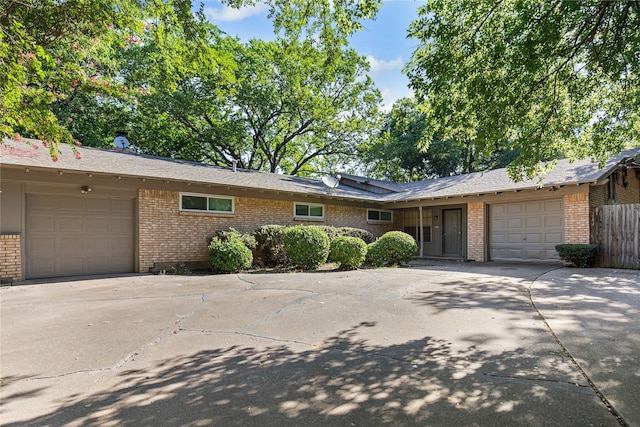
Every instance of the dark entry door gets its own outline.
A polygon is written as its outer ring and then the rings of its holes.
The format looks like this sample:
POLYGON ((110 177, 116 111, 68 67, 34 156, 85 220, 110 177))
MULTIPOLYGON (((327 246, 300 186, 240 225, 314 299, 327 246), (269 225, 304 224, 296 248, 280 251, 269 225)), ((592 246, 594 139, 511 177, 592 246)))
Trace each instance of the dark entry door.
POLYGON ((461 209, 449 209, 447 210, 443 210, 443 255, 448 256, 462 256, 462 213, 461 209))

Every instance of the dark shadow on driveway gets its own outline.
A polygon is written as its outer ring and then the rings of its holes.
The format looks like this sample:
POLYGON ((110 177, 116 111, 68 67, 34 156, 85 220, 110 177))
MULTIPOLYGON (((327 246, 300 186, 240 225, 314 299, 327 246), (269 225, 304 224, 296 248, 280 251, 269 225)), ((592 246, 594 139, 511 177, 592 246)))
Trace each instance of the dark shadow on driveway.
POLYGON ((453 349, 448 341, 427 337, 397 345, 374 346, 357 337, 360 329, 377 327, 374 322, 364 322, 326 341, 318 348, 296 352, 285 346, 274 346, 264 349, 242 346, 205 350, 157 362, 147 368, 122 371, 110 391, 59 401, 59 407, 48 415, 5 425, 64 425, 71 423, 82 425, 183 425, 259 426, 314 425, 349 426, 378 425, 547 425, 578 426, 588 420, 591 425, 618 425, 616 421, 587 385, 572 383, 571 376, 535 369, 539 356, 534 349, 489 354, 473 346, 462 351, 453 349))

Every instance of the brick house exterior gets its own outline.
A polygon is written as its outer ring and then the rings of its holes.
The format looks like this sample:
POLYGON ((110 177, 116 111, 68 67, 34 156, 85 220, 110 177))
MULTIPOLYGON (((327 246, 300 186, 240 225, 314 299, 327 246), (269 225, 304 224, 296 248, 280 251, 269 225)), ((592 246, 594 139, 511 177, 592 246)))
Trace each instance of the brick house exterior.
POLYGON ((4 283, 32 278, 95 273, 147 272, 164 264, 207 261, 207 241, 215 231, 232 227, 248 233, 263 225, 314 224, 363 228, 378 236, 389 230, 402 230, 414 236, 420 245, 420 256, 468 259, 480 262, 495 260, 558 261, 553 247, 555 243, 589 243, 590 213, 594 207, 612 203, 640 203, 640 182, 637 171, 640 149, 630 150, 611 159, 602 170, 589 161, 575 162, 560 161, 556 168, 538 180, 513 182, 503 169, 413 183, 402 184, 344 175, 338 188, 330 190, 319 180, 216 167, 119 151, 80 148, 81 160, 77 160, 66 146, 58 162, 51 161, 47 150, 31 148, 26 144, 5 140, 2 145, 0 209, 0 277, 4 283), (233 206, 229 211, 201 212, 182 208, 181 200, 190 197, 219 199, 233 206), (298 216, 297 205, 321 207, 322 217, 298 216), (371 220, 386 211, 385 221, 371 220))

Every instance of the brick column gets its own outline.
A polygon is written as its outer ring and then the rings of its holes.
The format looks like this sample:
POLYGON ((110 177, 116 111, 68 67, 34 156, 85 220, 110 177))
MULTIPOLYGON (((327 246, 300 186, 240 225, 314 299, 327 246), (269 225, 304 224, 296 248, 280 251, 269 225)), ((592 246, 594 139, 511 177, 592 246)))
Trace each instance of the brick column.
POLYGON ((467 203, 467 258, 480 262, 485 262, 485 203, 482 202, 467 203))
POLYGON ((564 227, 565 243, 582 244, 588 244, 590 240, 589 205, 589 193, 582 193, 565 195, 563 199, 564 205, 564 227))
POLYGON ((3 283, 8 283, 23 281, 22 273, 21 252, 21 236, 18 234, 7 234, 5 235, 0 235, 0 281, 3 283))

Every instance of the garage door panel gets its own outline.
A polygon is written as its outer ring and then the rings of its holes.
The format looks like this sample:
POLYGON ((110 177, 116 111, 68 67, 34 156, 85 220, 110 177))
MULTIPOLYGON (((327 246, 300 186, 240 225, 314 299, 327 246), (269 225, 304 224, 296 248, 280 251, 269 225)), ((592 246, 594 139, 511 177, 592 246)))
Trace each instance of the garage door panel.
POLYGON ((83 224, 83 232, 89 234, 94 234, 103 235, 110 232, 111 228, 111 221, 109 217, 105 216, 93 216, 84 219, 83 224))
POLYGON ((55 230, 57 233, 76 234, 80 234, 83 230, 82 225, 83 221, 83 217, 80 215, 57 215, 55 218, 55 230))
POLYGON ((75 236, 62 236, 58 235, 56 238, 56 251, 58 255, 62 257, 73 256, 81 254, 84 249, 83 246, 83 239, 79 237, 75 236))
POLYGON ((52 257, 37 257, 32 259, 30 263, 30 270, 33 277, 46 277, 49 272, 56 270, 56 258, 52 257))
POLYGON ((518 214, 522 212, 523 211, 523 207, 522 204, 507 204, 506 207, 506 212, 509 214, 518 214))
POLYGON ((539 260, 543 260, 544 255, 542 254, 547 253, 541 249, 526 249, 524 255, 526 259, 539 260))
POLYGON ((82 198, 69 196, 53 196, 49 200, 50 207, 54 209, 59 212, 83 212, 83 203, 82 198))
POLYGON ((562 233, 557 232, 559 233, 545 233, 545 243, 554 244, 554 245, 561 244, 562 242, 562 233))
POLYGON ((542 218, 540 217, 529 217, 525 218, 525 227, 528 228, 537 228, 542 226, 542 218))
POLYGON ((124 235, 133 235, 134 226, 133 221, 129 218, 111 218, 111 225, 113 234, 124 235))
POLYGON ((512 229, 519 229, 523 227, 523 219, 521 218, 511 218, 507 220, 507 228, 512 229))
POLYGON ((556 211, 561 212, 562 210, 562 202, 559 198, 558 200, 549 200, 545 201, 545 211, 556 211))
POLYGON ((539 214, 543 212, 544 212, 544 206, 542 202, 527 202, 529 203, 525 203, 525 209, 524 209, 527 214, 539 214))
POLYGON ((27 195, 27 219, 26 276, 30 278, 90 274, 132 272, 134 267, 134 205, 133 200, 72 196, 27 195))
POLYGON ((532 244, 536 244, 543 243, 544 238, 542 233, 528 233, 525 235, 526 243, 530 245, 532 244))
POLYGON ((491 223, 491 227, 496 230, 504 230, 506 225, 506 224, 505 220, 499 219, 492 219, 491 223))
POLYGON ((544 218, 544 226, 547 227, 555 227, 557 228, 562 227, 562 219, 561 217, 553 216, 548 216, 544 218))
POLYGON ((83 256, 61 256, 57 257, 58 265, 58 269, 61 275, 79 275, 83 274, 83 256))
POLYGON ((563 223, 562 200, 557 198, 552 200, 505 203, 489 205, 490 226, 489 235, 489 246, 490 258, 496 260, 542 261, 559 260, 558 256, 555 250, 555 245, 562 243, 564 234, 563 223))
POLYGON ((37 257, 49 256, 56 252, 56 242, 55 235, 49 232, 48 235, 32 236, 29 237, 28 242, 29 247, 32 248, 31 254, 37 257))
POLYGON ((51 217, 40 215, 33 215, 33 223, 31 229, 36 232, 53 232, 55 229, 55 217, 51 217))
POLYGON ((112 212, 112 203, 110 199, 86 199, 86 212, 93 212, 97 213, 112 212))

